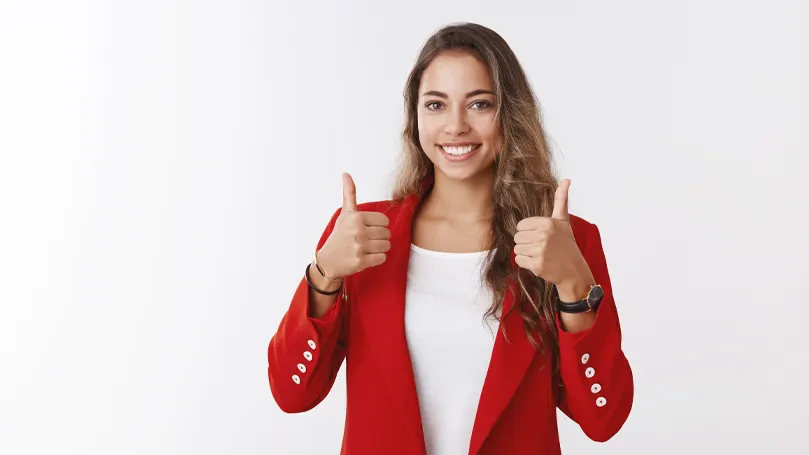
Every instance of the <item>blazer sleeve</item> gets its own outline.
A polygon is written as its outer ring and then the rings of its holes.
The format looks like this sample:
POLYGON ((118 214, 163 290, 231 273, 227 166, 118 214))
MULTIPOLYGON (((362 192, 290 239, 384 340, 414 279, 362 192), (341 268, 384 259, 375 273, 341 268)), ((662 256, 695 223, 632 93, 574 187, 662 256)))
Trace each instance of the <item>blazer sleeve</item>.
POLYGON ((604 296, 596 314, 596 320, 593 326, 586 330, 574 333, 564 331, 557 313, 557 327, 559 338, 559 354, 562 388, 558 406, 566 415, 576 422, 590 439, 604 443, 617 433, 627 419, 633 403, 634 391, 633 375, 629 363, 622 350, 621 343, 621 331, 606 261, 598 228, 595 224, 590 224, 583 254, 597 282, 604 289, 604 296))
MULTIPOLYGON (((319 318, 311 317, 309 313, 310 298, 308 285, 302 276, 289 306, 268 346, 268 375, 271 392, 281 410, 288 413, 304 412, 313 408, 325 398, 331 389, 345 356, 348 318, 348 302, 344 300, 342 290, 333 305, 319 318)), ((338 209, 333 215, 317 244, 317 249, 321 248, 331 233, 341 209, 338 209)), ((342 284, 348 287, 349 279, 342 284)))

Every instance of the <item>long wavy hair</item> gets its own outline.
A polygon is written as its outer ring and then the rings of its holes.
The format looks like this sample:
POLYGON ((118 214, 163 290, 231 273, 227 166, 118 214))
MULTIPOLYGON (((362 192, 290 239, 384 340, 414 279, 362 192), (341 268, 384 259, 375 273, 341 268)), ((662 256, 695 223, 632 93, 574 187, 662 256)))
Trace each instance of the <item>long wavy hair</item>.
POLYGON ((490 251, 484 271, 485 279, 495 298, 485 317, 493 316, 501 320, 503 300, 507 292, 519 292, 511 311, 519 311, 528 337, 533 346, 543 351, 550 348, 554 359, 559 351, 553 301, 555 296, 553 286, 529 271, 512 265, 511 259, 518 222, 526 217, 551 215, 557 183, 553 168, 553 158, 542 123, 540 106, 521 65, 506 41, 493 30, 474 23, 461 23, 446 26, 435 33, 425 42, 407 79, 404 94, 405 117, 402 134, 403 150, 395 175, 393 199, 400 202, 409 195, 424 196, 431 188, 424 184, 434 177, 434 166, 420 146, 417 118, 418 92, 422 74, 435 57, 445 51, 463 51, 475 56, 486 65, 493 81, 496 98, 496 117, 500 127, 499 152, 494 162, 495 174, 493 197, 493 215, 489 239, 490 251))

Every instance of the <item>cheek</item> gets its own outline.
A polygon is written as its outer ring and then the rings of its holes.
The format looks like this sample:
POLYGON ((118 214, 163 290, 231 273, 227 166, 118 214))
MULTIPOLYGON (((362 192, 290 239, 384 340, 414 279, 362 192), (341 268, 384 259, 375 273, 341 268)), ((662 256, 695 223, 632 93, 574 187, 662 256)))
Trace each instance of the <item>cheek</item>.
POLYGON ((498 140, 499 136, 499 125, 497 121, 492 117, 481 119, 480 125, 478 126, 478 130, 483 138, 485 140, 491 144, 495 144, 498 140))
POLYGON ((490 149, 494 155, 499 153, 500 145, 500 130, 498 122, 492 118, 480 118, 478 122, 474 126, 481 140, 488 144, 490 149))
POLYGON ((429 119, 425 119, 420 117, 417 122, 419 134, 419 139, 422 146, 425 150, 432 147, 435 144, 437 135, 436 128, 433 121, 432 123, 429 119))

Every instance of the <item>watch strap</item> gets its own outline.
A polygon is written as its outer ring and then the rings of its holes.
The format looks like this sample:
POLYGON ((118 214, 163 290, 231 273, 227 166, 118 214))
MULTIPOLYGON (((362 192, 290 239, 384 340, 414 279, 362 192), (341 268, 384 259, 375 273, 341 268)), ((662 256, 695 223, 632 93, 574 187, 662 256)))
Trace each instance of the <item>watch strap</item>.
POLYGON ((581 300, 574 302, 565 302, 561 301, 558 294, 558 289, 555 293, 556 302, 558 311, 568 313, 580 313, 594 311, 597 309, 603 299, 603 290, 601 286, 597 284, 591 285, 586 296, 581 300))

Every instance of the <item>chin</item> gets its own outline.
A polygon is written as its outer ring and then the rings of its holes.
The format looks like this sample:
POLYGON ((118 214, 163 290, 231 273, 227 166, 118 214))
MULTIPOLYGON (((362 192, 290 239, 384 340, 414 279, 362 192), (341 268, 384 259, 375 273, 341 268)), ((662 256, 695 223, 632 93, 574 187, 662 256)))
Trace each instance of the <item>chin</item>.
POLYGON ((459 167, 451 166, 450 167, 444 166, 436 166, 435 169, 442 174, 449 180, 456 181, 461 181, 472 180, 491 170, 493 165, 493 160, 486 165, 476 165, 459 167))
POLYGON ((439 167, 438 171, 445 176, 448 180, 457 181, 461 181, 470 180, 479 174, 483 170, 479 169, 443 169, 439 167))

